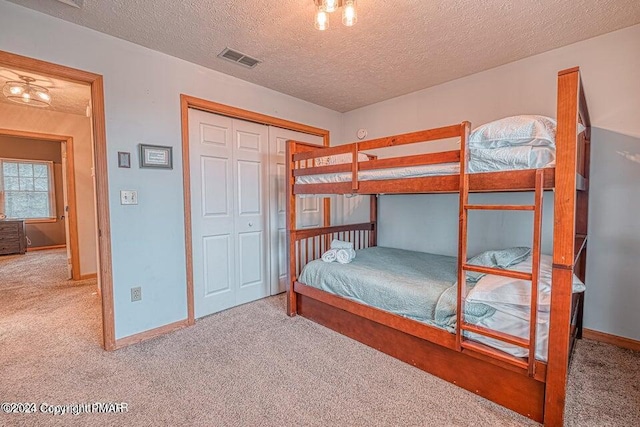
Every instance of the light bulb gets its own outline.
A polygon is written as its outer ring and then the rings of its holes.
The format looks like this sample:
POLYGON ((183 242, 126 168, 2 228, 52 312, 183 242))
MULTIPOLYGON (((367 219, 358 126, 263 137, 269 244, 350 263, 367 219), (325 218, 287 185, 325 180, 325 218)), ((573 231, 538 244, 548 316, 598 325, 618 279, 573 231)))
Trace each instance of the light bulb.
POLYGON ((27 103, 30 102, 31 97, 29 93, 26 92, 22 94, 22 96, 23 102, 27 103))
POLYGON ((22 87, 17 86, 14 86, 10 87, 10 93, 13 95, 17 95, 21 93, 22 93, 23 89, 22 87))
POLYGON ((51 99, 49 94, 44 92, 38 92, 37 94, 39 98, 45 101, 50 101, 50 99, 51 99))
POLYGON ((328 16, 325 10, 320 6, 317 11, 315 19, 315 28, 322 31, 327 29, 329 25, 328 16))
POLYGON ((357 22, 356 1, 354 0, 345 0, 344 5, 343 12, 342 21, 345 26, 353 26, 357 22))
POLYGON ((328 12, 333 12, 337 9, 338 5, 338 0, 323 0, 323 6, 325 11, 328 12))

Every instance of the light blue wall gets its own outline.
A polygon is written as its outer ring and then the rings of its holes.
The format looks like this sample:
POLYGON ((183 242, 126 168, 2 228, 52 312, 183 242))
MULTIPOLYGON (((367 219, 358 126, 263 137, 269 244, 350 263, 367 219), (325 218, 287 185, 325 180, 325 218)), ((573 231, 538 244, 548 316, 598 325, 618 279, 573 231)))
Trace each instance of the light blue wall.
MULTIPOLYGON (((640 138, 596 128, 592 130, 592 161, 590 185, 590 211, 587 278, 589 285, 588 291, 585 295, 586 301, 585 319, 590 328, 640 340, 640 219, 638 213, 640 209, 640 138)), ((640 120, 640 110, 636 113, 640 120)), ((636 96, 640 97, 640 92, 636 92, 636 96)))
POLYGON ((0 49, 18 54, 98 73, 104 76, 113 269, 116 339, 185 319, 187 314, 180 115, 179 95, 182 93, 330 130, 334 138, 340 139, 341 114, 291 97, 98 32, 76 25, 0 0, 0 49), (139 169, 137 150, 139 143, 173 146, 174 170, 139 169), (138 206, 120 206, 119 191, 123 189, 138 191, 139 202, 138 206), (132 169, 122 169, 117 167, 117 151, 132 152, 132 169), (130 302, 130 288, 134 286, 143 286, 143 301, 135 303, 130 302))
MULTIPOLYGON (((379 241, 380 245, 454 256, 458 254, 458 194, 413 196, 387 195, 379 198, 379 241)), ((468 234, 468 252, 471 256, 488 249, 497 249, 513 246, 532 246, 533 216, 531 212, 490 212, 473 212, 469 213, 468 234)), ((486 195, 470 194, 470 203, 499 204, 533 204, 533 197, 531 193, 495 193, 486 195)), ((551 253, 553 236, 553 192, 546 192, 543 205, 543 242, 543 252, 551 253)))

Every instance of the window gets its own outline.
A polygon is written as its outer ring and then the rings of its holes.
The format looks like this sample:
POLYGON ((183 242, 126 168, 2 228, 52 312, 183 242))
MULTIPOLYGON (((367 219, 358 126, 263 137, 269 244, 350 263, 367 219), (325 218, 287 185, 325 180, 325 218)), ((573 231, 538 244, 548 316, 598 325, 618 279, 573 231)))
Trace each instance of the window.
POLYGON ((0 159, 0 167, 1 171, 0 180, 0 213, 11 219, 29 219, 34 220, 55 218, 55 203, 53 177, 53 163, 49 161, 38 161, 6 159, 0 159))

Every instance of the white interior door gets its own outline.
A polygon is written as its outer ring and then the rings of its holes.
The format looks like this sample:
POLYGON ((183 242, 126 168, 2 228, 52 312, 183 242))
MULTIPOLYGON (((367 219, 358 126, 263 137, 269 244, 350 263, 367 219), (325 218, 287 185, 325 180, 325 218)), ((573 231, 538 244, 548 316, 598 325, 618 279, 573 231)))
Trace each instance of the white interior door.
POLYGON ((67 156, 66 143, 61 141, 62 176, 62 181, 64 211, 60 214, 58 211, 57 215, 61 215, 64 217, 65 231, 65 238, 67 257, 67 278, 72 280, 72 264, 71 245, 68 212, 67 173, 67 156))
POLYGON ((237 304, 252 301, 269 295, 268 251, 269 233, 269 195, 268 126, 233 119, 234 141, 234 178, 236 210, 235 220, 236 242, 237 300, 237 304))
MULTIPOLYGON (((306 134, 271 126, 269 130, 270 160, 270 184, 271 188, 270 207, 270 228, 271 242, 270 246, 271 280, 271 294, 274 295, 285 291, 287 270, 288 270, 286 231, 286 167, 285 163, 286 143, 289 139, 316 144, 322 147, 323 143, 323 137, 306 134)), ((319 227, 323 225, 323 204, 321 198, 309 197, 297 199, 297 228, 319 227)))
POLYGON ((193 271, 194 281, 194 301, 195 317, 201 317, 231 307, 235 304, 235 273, 234 256, 235 252, 233 198, 233 135, 231 119, 195 110, 189 110, 189 138, 190 160, 193 271))
POLYGON ((192 246, 193 260, 195 317, 201 317, 269 295, 267 253, 268 237, 265 232, 267 228, 267 164, 268 132, 267 127, 196 110, 189 110, 189 136, 191 187, 192 246))

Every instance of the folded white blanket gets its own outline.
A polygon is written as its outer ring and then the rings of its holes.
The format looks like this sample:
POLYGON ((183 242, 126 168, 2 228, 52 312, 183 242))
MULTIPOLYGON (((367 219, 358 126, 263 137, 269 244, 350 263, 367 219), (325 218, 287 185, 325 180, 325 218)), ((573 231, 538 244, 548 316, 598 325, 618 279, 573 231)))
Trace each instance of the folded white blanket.
POLYGON ((344 264, 350 263, 355 257, 355 250, 351 248, 347 249, 338 249, 336 253, 336 259, 339 263, 344 264))
POLYGON ((321 257, 323 262, 332 262, 336 260, 337 258, 337 249, 331 249, 323 253, 321 257))
POLYGON ((353 249, 353 243, 339 240, 337 239, 333 239, 331 243, 331 249, 353 249))

